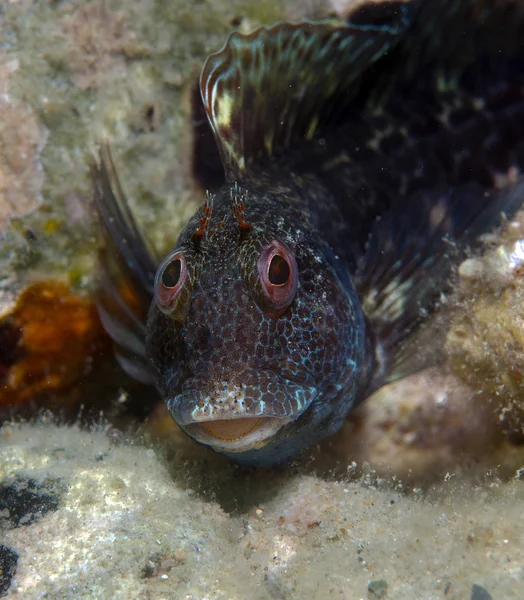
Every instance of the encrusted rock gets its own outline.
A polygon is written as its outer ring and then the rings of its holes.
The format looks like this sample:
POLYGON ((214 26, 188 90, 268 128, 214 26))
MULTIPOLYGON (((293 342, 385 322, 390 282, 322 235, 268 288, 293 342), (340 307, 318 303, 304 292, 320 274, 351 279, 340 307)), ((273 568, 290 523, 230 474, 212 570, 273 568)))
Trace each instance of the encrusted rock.
POLYGON ((23 217, 37 208, 42 201, 41 191, 44 180, 44 176, 40 161, 40 154, 47 138, 47 131, 33 110, 23 102, 12 96, 8 89, 8 77, 20 67, 19 60, 0 52, 0 238, 11 219, 23 217))
POLYGON ((80 87, 84 89, 96 88, 112 79, 125 76, 127 72, 126 57, 135 58, 148 54, 147 49, 138 43, 135 35, 126 24, 122 16, 110 10, 105 2, 95 1, 86 4, 77 9, 73 15, 65 17, 62 22, 62 28, 67 41, 67 55, 69 68, 73 70, 75 83, 80 87))
POLYGON ((459 270, 456 304, 446 342, 446 347, 454 372, 475 389, 481 390, 491 410, 497 413, 499 420, 514 439, 524 439, 524 211, 520 211, 499 233, 488 238, 484 252, 480 255, 463 263, 459 270))

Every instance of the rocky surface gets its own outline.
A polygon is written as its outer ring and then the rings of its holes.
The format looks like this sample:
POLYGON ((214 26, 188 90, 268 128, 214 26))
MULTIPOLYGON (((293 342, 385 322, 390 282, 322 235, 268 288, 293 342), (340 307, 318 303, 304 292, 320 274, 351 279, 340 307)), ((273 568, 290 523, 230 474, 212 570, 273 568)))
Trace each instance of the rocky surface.
POLYGON ((455 293, 456 306, 446 341, 446 347, 453 370, 461 378, 477 389, 482 389, 485 397, 497 415, 501 425, 509 437, 520 443, 524 440, 524 257, 524 211, 520 211, 498 234, 486 237, 483 253, 465 261, 458 269, 459 280, 455 293))
POLYGON ((488 475, 482 487, 449 478, 425 492, 402 485, 396 480, 377 478, 370 473, 358 479, 342 478, 335 480, 315 477, 300 470, 245 470, 226 463, 193 458, 192 463, 158 459, 153 450, 125 440, 116 445, 104 430, 88 431, 43 424, 4 427, 0 434, 0 486, 22 486, 30 501, 17 505, 18 516, 0 536, 11 557, 19 556, 16 574, 11 560, 9 598, 96 598, 277 599, 366 598, 417 599, 481 597, 477 587, 496 598, 522 598, 523 527, 520 511, 524 488, 518 474, 506 483, 488 475))

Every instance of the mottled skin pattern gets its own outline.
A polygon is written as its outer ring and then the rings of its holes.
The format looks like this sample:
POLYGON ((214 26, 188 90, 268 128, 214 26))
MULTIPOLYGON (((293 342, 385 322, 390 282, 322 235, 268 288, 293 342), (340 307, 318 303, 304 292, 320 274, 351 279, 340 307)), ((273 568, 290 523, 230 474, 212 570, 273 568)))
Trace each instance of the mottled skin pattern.
MULTIPOLYGON (((213 418, 227 418, 241 408, 222 399, 221 389, 243 385, 241 414, 286 417, 306 412, 283 427, 266 445, 231 454, 236 460, 260 465, 281 461, 338 429, 349 409, 368 394, 373 377, 373 387, 380 385, 376 357, 377 333, 367 326, 355 287, 355 277, 375 215, 400 202, 404 208, 409 193, 435 185, 476 183, 489 191, 512 169, 522 172, 522 143, 516 138, 524 121, 521 74, 514 85, 502 82, 487 70, 482 74, 484 102, 475 104, 480 84, 474 68, 462 77, 475 83, 458 98, 456 94, 435 95, 429 111, 425 87, 412 94, 409 115, 400 115, 397 103, 392 100, 389 114, 361 119, 295 153, 251 172, 239 190, 245 197, 246 218, 253 226, 251 233, 241 233, 231 207, 235 186, 226 185, 216 196, 208 236, 196 252, 190 237, 198 227, 198 214, 191 220, 177 245, 188 249, 193 279, 191 307, 183 324, 178 326, 152 306, 148 324, 148 351, 169 410, 180 425, 195 421, 195 409, 213 411, 213 418), (286 242, 296 256, 300 283, 293 303, 280 318, 269 317, 258 303, 256 259, 261 249, 275 239, 286 242), (511 128, 503 128, 509 112, 515 117, 511 128), (366 209, 358 219, 358 202, 366 209), (465 167, 474 156, 473 168, 465 167)), ((430 222, 418 224, 423 238, 433 231, 430 222)), ((429 210, 418 217, 430 219, 429 210)))
POLYGON ((352 25, 278 25, 246 37, 236 36, 205 65, 201 82, 202 99, 214 131, 227 180, 188 224, 152 284, 157 263, 138 230, 104 153, 94 168, 95 196, 116 261, 112 265, 108 251, 102 268, 100 311, 106 328, 115 341, 120 362, 129 373, 157 386, 174 418, 190 436, 245 464, 268 465, 284 461, 340 428, 348 411, 386 381, 413 371, 416 360, 402 349, 407 336, 434 307, 447 283, 454 263, 479 237, 521 206, 524 195, 524 5, 508 0, 420 0, 409 17, 404 3, 370 4, 354 15, 352 25), (281 311, 268 299, 259 263, 274 243, 284 244, 296 261, 296 292, 281 311), (157 294, 144 328, 142 310, 154 290, 158 293, 164 268, 181 251, 183 286, 167 285, 162 294, 179 289, 168 307, 157 294), (140 300, 131 309, 114 283, 118 269, 124 286, 140 300), (270 101, 283 110, 287 121, 267 105, 270 101), (320 72, 309 72, 312 56, 320 72), (147 349, 140 348, 145 329, 147 349), (282 75, 289 72, 293 86, 282 75))
POLYGON ((269 463, 285 459, 339 427, 348 406, 339 397, 354 398, 362 373, 365 347, 363 318, 354 288, 348 276, 347 264, 335 255, 329 237, 319 235, 319 212, 336 213, 335 205, 329 203, 324 190, 305 185, 297 178, 276 184, 277 176, 267 172, 258 174, 240 187, 246 198, 246 218, 252 226, 251 232, 242 235, 232 210, 231 187, 225 187, 215 198, 207 237, 196 252, 191 237, 198 226, 198 215, 192 219, 178 241, 177 247, 187 248, 193 285, 191 305, 183 324, 178 325, 152 305, 148 322, 148 351, 169 409, 180 425, 193 421, 195 410, 213 410, 216 419, 236 409, 235 403, 222 406, 216 399, 221 387, 242 386, 242 414, 284 417, 296 415, 313 402, 311 409, 301 416, 299 434, 294 421, 280 430, 269 446, 234 456, 245 462, 269 463), (296 297, 284 314, 276 318, 267 315, 258 303, 256 264, 260 249, 275 239, 285 242, 295 255, 299 271, 299 282, 296 297), (312 210, 322 197, 322 211, 312 210))

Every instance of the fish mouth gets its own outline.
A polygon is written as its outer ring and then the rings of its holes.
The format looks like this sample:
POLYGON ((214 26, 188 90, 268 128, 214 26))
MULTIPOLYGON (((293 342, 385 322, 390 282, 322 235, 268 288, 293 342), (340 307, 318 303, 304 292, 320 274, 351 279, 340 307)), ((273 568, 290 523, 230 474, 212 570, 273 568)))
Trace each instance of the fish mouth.
POLYGON ((184 386, 184 391, 165 402, 176 422, 192 437, 199 442, 211 446, 217 451, 240 452, 266 445, 284 426, 299 417, 311 404, 317 395, 317 390, 308 377, 302 378, 300 383, 285 378, 275 371, 267 370, 258 371, 248 370, 234 377, 206 380, 191 378, 184 386))
POLYGON ((226 419, 191 424, 184 427, 185 431, 198 442, 209 445, 218 451, 241 452, 254 448, 263 447, 290 419, 275 418, 253 417, 254 418, 226 419))

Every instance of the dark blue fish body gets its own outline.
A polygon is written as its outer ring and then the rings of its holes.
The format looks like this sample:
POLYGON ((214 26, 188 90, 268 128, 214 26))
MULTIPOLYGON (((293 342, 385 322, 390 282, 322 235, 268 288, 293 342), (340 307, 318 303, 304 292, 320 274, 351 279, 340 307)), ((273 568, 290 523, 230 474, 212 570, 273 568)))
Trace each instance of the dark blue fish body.
POLYGON ((406 349, 405 339, 435 305, 457 260, 476 239, 521 205, 524 191, 524 7, 516 2, 431 0, 427 2, 371 4, 350 15, 349 23, 278 24, 247 36, 233 35, 222 50, 208 59, 201 76, 202 99, 220 154, 226 180, 188 224, 171 253, 158 265, 130 215, 105 146, 94 169, 95 197, 110 242, 102 260, 100 306, 102 320, 115 341, 120 362, 133 375, 157 386, 175 420, 190 436, 245 464, 267 465, 283 461, 337 430, 351 408, 383 384, 416 368, 417 361, 406 349), (134 290, 135 304, 125 303, 121 287, 134 290), (146 322, 144 308, 154 296, 146 322))
MULTIPOLYGON (((245 434, 259 423, 252 436, 277 428, 284 436, 267 448, 256 445, 255 461, 274 462, 297 452, 319 438, 319 423, 322 437, 338 428, 348 409, 343 399, 354 398, 361 379, 365 350, 365 326, 359 300, 343 258, 337 256, 327 240, 318 235, 317 214, 304 208, 303 201, 291 201, 299 182, 265 173, 252 182, 225 189, 215 197, 207 238, 201 242, 198 252, 185 257, 202 269, 191 294, 192 300, 179 332, 185 343, 177 348, 180 354, 166 354, 165 347, 172 341, 168 318, 154 306, 150 310, 148 324, 149 355, 157 371, 168 406, 176 421, 197 439, 210 440, 213 432, 222 434, 232 436, 237 430, 245 434), (299 287, 306 293, 295 295, 292 311, 288 309, 277 317, 269 315, 256 283, 258 254, 276 239, 292 250, 300 273, 299 287), (251 230, 242 234, 232 210, 231 192, 244 197, 251 230), (296 414, 303 414, 300 431, 293 433, 296 414), (234 414, 245 415, 237 421, 229 421, 234 414), (283 209, 282 197, 290 198, 283 209), (187 371, 180 373, 181 365, 187 365, 187 371), (211 416, 213 429, 205 422, 211 416), (290 435, 282 426, 288 422, 290 435)), ((191 248, 192 233, 199 227, 196 218, 178 240, 177 248, 191 248)), ((312 204, 316 195, 310 188, 312 204)), ((229 444, 234 448, 234 437, 229 444)))

